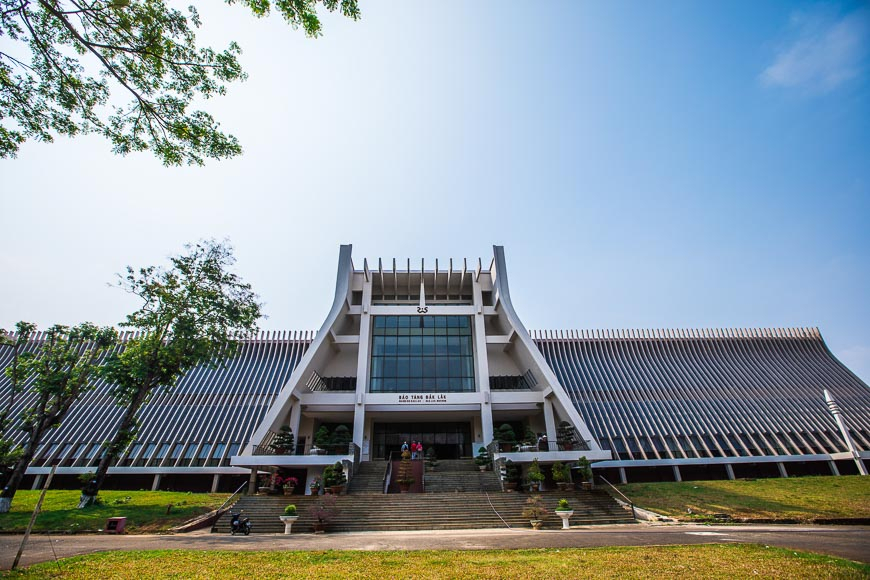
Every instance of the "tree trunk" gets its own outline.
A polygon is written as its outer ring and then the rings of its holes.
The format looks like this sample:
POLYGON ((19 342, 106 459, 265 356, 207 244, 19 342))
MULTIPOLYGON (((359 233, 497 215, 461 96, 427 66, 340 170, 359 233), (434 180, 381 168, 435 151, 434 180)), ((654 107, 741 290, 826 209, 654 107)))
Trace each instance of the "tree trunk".
MULTIPOLYGON (((147 392, 137 394, 131 403, 126 409, 116 430, 114 436, 107 446, 106 452, 101 459, 94 477, 96 481, 93 487, 94 491, 94 495, 90 497, 90 501, 86 500, 84 493, 81 499, 79 507, 85 507, 91 503, 98 493, 105 481, 107 474, 109 468, 116 458, 118 452, 114 451, 123 438, 134 428, 136 415, 139 409, 147 396, 147 392)), ((133 441, 132 437, 129 441, 123 442, 125 447, 133 441)))
POLYGON ((8 513, 11 507, 11 503, 32 460, 36 450, 40 443, 45 430, 37 428, 33 431, 21 457, 17 461, 10 477, 6 485, 0 493, 0 513, 8 513))

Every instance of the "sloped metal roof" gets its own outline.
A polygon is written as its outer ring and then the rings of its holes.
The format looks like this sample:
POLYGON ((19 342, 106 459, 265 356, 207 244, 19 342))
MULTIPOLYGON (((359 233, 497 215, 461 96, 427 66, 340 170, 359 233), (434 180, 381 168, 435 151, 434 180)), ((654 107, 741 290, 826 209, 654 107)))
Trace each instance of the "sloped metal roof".
MULTIPOLYGON (((856 445, 870 450, 870 389, 829 352, 817 329, 754 329, 748 330, 580 331, 531 333, 536 343, 602 447, 613 451, 620 459, 652 459, 821 454, 846 450, 822 396, 823 388, 832 392, 848 420, 856 445)), ((266 332, 244 342, 238 354, 217 368, 198 367, 183 377, 172 391, 157 393, 141 411, 139 438, 122 465, 148 467, 229 466, 229 458, 244 446, 313 339, 310 332, 266 332)), ((50 433, 32 465, 88 466, 96 463, 93 453, 110 436, 121 414, 103 382, 74 405, 60 427, 50 433)), ((6 403, 10 381, 0 375, 0 405, 6 403)), ((0 349, 0 369, 9 364, 12 349, 0 349)), ((16 413, 32 401, 32 395, 16 400, 16 413)), ((37 334, 29 346, 34 349, 42 337, 37 334)), ((20 442, 24 433, 12 433, 20 442)))

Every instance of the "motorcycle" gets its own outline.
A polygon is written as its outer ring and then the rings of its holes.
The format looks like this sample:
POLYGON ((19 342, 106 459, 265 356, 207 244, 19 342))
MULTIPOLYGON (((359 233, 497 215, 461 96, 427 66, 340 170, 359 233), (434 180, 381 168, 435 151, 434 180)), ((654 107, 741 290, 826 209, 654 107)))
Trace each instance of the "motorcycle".
POLYGON ((250 534, 252 526, 249 518, 242 515, 242 511, 238 513, 231 513, 231 535, 235 535, 237 533, 242 533, 246 536, 250 534))

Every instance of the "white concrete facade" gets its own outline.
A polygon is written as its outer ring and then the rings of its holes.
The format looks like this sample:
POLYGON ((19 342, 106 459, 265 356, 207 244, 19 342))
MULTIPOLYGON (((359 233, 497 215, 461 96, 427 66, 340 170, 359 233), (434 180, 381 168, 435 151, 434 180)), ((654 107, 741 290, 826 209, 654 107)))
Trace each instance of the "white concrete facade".
MULTIPOLYGON (((434 268, 412 269, 410 260, 398 268, 395 260, 387 268, 380 259, 375 270, 364 260, 362 269, 354 269, 350 245, 341 246, 333 305, 317 335, 240 455, 231 459, 234 466, 294 465, 309 466, 318 462, 305 454, 269 458, 260 456, 271 435, 287 424, 298 437, 310 442, 322 422, 352 424, 353 443, 358 447, 361 461, 374 459, 372 441, 375 423, 467 422, 474 451, 493 442, 497 426, 508 421, 547 436, 547 446, 536 452, 511 453, 519 462, 552 454, 551 460, 577 460, 582 454, 591 459, 611 459, 611 452, 602 450, 522 324, 511 302, 503 247, 494 246, 494 257, 486 270, 480 260, 472 271, 464 260, 460 269, 451 261, 445 269, 436 261, 434 268), (380 316, 441 317, 465 317, 471 321, 474 364, 474 390, 425 392, 373 392, 370 386, 372 334, 373 320, 380 316), (317 389, 325 377, 347 376, 351 371, 355 377, 355 391, 325 391, 317 389), (571 451, 556 446, 559 425, 570 425, 577 436, 571 451), (491 389, 490 376, 505 377, 524 387, 519 389, 491 389)), ((342 459, 354 461, 352 449, 342 459)))

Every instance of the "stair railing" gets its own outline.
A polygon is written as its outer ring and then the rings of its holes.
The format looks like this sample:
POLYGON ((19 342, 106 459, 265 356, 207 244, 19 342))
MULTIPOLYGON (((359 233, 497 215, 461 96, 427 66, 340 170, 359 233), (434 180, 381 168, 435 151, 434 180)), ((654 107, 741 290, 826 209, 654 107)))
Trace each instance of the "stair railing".
POLYGON ((231 496, 216 510, 219 514, 229 502, 237 495, 239 495, 242 489, 248 487, 248 482, 244 482, 231 496))
POLYGON ((387 457, 386 460, 387 465, 386 466, 383 479, 383 493, 386 494, 388 493, 389 486, 391 482, 392 468, 392 458, 394 452, 390 452, 387 457))
POLYGON ((632 516, 635 520, 638 519, 636 513, 634 504, 628 497, 601 475, 598 475, 599 479, 605 483, 615 493, 622 498, 622 500, 630 506, 632 514, 632 516))

